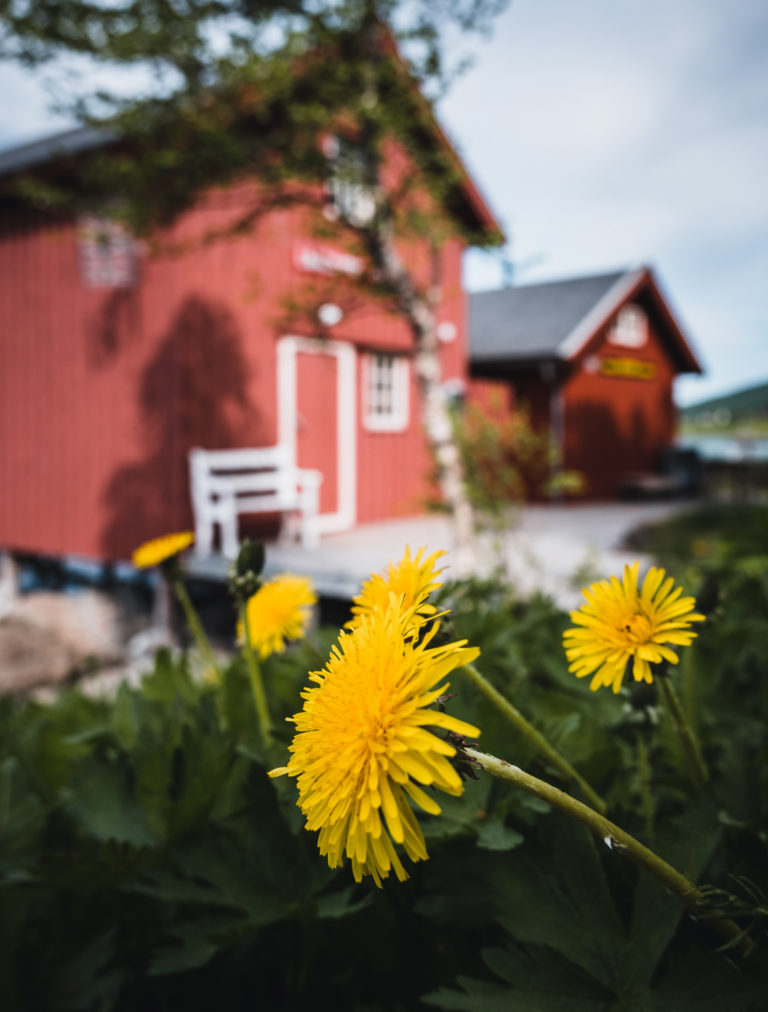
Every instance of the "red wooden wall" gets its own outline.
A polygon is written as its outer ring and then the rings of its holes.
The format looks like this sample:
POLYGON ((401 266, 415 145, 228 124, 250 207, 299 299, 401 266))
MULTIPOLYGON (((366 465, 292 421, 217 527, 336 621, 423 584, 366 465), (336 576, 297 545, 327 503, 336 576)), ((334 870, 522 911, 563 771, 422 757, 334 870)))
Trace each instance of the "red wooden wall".
POLYGON ((675 431, 675 411, 673 397, 673 383, 676 371, 653 317, 648 315, 648 340, 638 349, 627 349, 609 342, 604 331, 598 334, 581 353, 562 389, 562 399, 565 467, 581 470, 587 479, 586 496, 596 498, 615 497, 623 475, 635 472, 654 472, 658 467, 662 450, 672 442, 675 431), (654 375, 649 379, 602 375, 600 363, 607 358, 624 358, 650 364, 654 375))
POLYGON ((499 418, 503 419, 507 414, 513 411, 516 403, 516 390, 507 380, 482 377, 471 377, 467 386, 467 402, 478 407, 485 416, 494 419, 499 418))
POLYGON ((563 450, 563 467, 580 471, 585 479, 584 499, 608 499, 616 497, 624 477, 632 473, 657 473, 662 451, 672 443, 677 425, 672 386, 679 369, 663 336, 663 325, 650 300, 640 295, 632 298, 646 310, 647 338, 640 347, 630 348, 610 342, 608 325, 600 328, 572 360, 557 363, 544 362, 514 369, 503 379, 473 379, 470 384, 470 399, 483 407, 496 383, 508 384, 513 406, 527 406, 534 429, 552 431, 563 450), (649 378, 603 374, 605 359, 622 359, 653 372, 649 378))
MULTIPOLYGON (((307 283, 326 282, 299 272, 294 261, 296 241, 309 235, 306 215, 298 209, 270 211, 248 235, 200 245, 199 235, 227 224, 233 205, 245 197, 245 188, 215 195, 189 214, 164 239, 176 246, 188 242, 186 251, 143 252, 136 283, 126 288, 87 288, 82 275, 75 223, 27 211, 4 216, 0 237, 0 545, 19 550, 123 559, 144 539, 191 524, 186 453, 194 445, 213 448, 271 444, 277 440, 277 344, 283 334, 316 335, 307 315, 286 312, 285 296, 300 297, 307 283)), ((417 393, 412 389, 411 424, 406 433, 368 433, 361 428, 360 379, 358 375, 357 510, 360 522, 420 510, 425 497, 428 457, 419 425, 417 393)), ((408 350, 412 343, 403 321, 359 298, 330 336, 366 348, 408 350)), ((461 244, 452 239, 442 249, 443 303, 439 315, 456 323, 458 338, 444 349, 445 378, 465 376, 464 298, 460 278, 461 244)), ((403 253, 425 277, 428 261, 415 244, 403 253)))

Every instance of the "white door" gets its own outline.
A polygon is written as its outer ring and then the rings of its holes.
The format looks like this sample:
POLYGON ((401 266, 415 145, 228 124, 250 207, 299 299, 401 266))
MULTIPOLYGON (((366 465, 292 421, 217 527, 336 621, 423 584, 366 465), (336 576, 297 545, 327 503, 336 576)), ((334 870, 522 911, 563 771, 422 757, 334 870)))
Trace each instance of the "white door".
POLYGON ((321 533, 345 530, 354 526, 356 515, 356 404, 355 376, 356 356, 354 347, 347 343, 286 336, 278 344, 278 439, 291 448, 297 466, 315 468, 323 473, 324 479, 321 489, 318 528, 321 533))

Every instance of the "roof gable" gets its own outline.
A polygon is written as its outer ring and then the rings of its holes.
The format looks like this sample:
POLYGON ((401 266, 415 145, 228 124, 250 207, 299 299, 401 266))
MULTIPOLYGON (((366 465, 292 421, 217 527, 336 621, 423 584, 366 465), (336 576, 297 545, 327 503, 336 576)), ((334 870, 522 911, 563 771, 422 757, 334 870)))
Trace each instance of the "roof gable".
POLYGON ((609 274, 522 286, 514 286, 495 291, 472 294, 469 300, 470 357, 477 360, 520 359, 547 357, 562 357, 561 348, 580 323, 625 273, 614 272, 609 274))
POLYGON ((669 350, 681 372, 702 372, 701 367, 665 301, 649 267, 640 268, 472 294, 469 299, 469 336, 470 358, 473 363, 505 362, 511 365, 540 360, 570 361, 577 357, 601 327, 607 324, 620 307, 641 292, 648 297, 661 322, 669 350))
POLYGON ((74 128, 36 141, 26 143, 0 152, 0 177, 32 169, 54 161, 59 158, 70 157, 103 145, 113 139, 106 131, 87 126, 74 128))
MULTIPOLYGON (((502 229, 453 145, 437 120, 431 106, 414 85, 414 96, 418 113, 412 132, 413 143, 425 143, 440 151, 447 159, 456 175, 455 182, 444 195, 445 206, 449 213, 455 215, 466 223, 471 236, 470 244, 487 245, 499 244, 505 238, 502 229)), ((66 161, 119 140, 116 134, 104 128, 85 126, 75 128, 14 147, 0 152, 0 178, 53 165, 58 161, 66 161)))

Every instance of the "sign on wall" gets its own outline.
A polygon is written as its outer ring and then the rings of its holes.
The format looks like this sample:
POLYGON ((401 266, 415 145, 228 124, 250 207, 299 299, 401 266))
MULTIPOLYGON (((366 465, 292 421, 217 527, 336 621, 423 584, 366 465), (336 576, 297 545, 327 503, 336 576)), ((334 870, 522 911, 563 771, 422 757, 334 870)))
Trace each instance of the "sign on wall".
POLYGON ((293 262, 296 269, 304 272, 327 275, 338 273, 356 276, 362 273, 365 264, 361 258, 330 246, 306 242, 299 242, 294 245, 293 252, 293 262))
POLYGON ((599 371, 601 375, 608 377, 614 377, 651 380, 656 376, 656 367, 654 363, 638 359, 626 357, 608 357, 601 359, 599 371))

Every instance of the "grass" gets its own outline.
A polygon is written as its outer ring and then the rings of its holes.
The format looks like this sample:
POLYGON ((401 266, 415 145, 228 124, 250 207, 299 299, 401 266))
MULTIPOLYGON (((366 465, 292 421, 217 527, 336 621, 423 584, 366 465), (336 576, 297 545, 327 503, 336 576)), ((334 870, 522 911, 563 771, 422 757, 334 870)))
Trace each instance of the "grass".
POLYGON ((768 555, 768 507, 751 504, 708 504, 696 507, 663 521, 641 526, 629 534, 625 542, 626 548, 649 554, 669 565, 708 561, 733 562, 747 556, 759 554, 768 555))
POLYGON ((685 436, 713 436, 752 438, 762 438, 768 435, 768 419, 759 417, 739 418, 718 424, 711 422, 699 422, 695 419, 683 419, 680 424, 680 435, 685 436))

